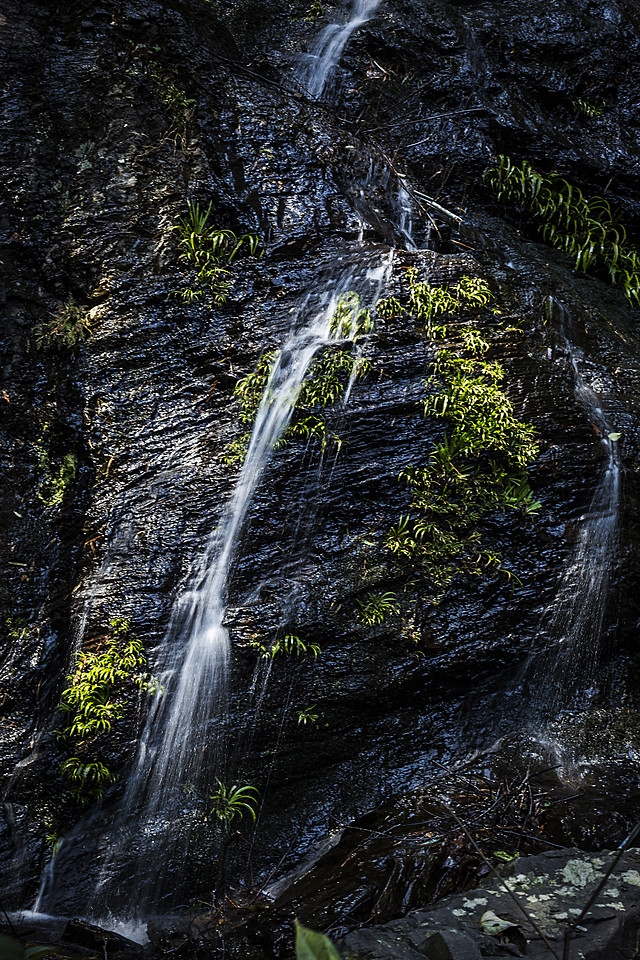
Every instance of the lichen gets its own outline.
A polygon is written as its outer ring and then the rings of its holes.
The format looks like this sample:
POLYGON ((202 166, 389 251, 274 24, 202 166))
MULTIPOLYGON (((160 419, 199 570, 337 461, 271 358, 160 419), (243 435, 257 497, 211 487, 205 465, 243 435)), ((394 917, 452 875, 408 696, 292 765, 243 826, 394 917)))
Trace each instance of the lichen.
MULTIPOLYGON (((581 888, 594 881, 598 878, 598 873, 592 864, 582 860, 575 859, 569 861, 561 871, 562 877, 567 884, 581 888)), ((638 876, 638 883, 640 883, 640 876, 638 876)))
POLYGON ((483 906, 487 905, 488 901, 487 898, 481 897, 473 900, 467 899, 463 900, 463 906, 469 909, 473 909, 476 907, 483 906))

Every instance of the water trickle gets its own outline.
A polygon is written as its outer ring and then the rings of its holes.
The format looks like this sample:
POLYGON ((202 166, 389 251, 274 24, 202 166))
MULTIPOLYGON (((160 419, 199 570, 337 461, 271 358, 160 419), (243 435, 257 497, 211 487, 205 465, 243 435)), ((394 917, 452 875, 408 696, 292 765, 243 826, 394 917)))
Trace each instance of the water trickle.
POLYGON ((385 236, 392 245, 415 251, 417 244, 413 234, 414 220, 414 205, 404 178, 379 156, 370 155, 365 169, 353 177, 353 208, 361 223, 361 239, 367 226, 373 227, 377 233, 385 236))
POLYGON ((575 548, 550 608, 546 611, 544 629, 557 643, 553 656, 545 652, 544 663, 535 662, 533 672, 536 696, 544 712, 556 712, 578 694, 583 701, 589 697, 584 685, 594 674, 601 652, 611 575, 616 560, 619 528, 621 463, 616 435, 604 412, 598 392, 587 382, 581 371, 582 353, 570 337, 568 316, 560 304, 550 300, 549 305, 556 317, 559 355, 567 360, 574 378, 574 394, 594 426, 604 453, 604 469, 587 511, 580 524, 575 548))
POLYGON ((353 0, 348 20, 343 23, 335 22, 327 26, 318 37, 309 53, 301 58, 294 77, 313 99, 319 98, 323 92, 330 75, 335 68, 351 35, 374 15, 382 0, 353 0))
POLYGON ((397 197, 397 207, 399 208, 398 227, 398 231, 400 235, 405 241, 408 249, 415 249, 415 244, 413 238, 413 205, 411 197, 403 183, 399 182, 397 197))

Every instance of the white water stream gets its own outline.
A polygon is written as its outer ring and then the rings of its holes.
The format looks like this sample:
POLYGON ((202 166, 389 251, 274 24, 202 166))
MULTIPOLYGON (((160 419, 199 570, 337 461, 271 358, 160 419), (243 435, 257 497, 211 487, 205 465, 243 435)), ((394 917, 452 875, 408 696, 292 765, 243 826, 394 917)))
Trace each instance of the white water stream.
MULTIPOLYGON (((223 739, 221 719, 226 705, 225 687, 230 638, 223 623, 230 571, 250 504, 274 448, 287 428, 304 378, 316 354, 334 338, 330 326, 341 296, 355 287, 370 289, 382 283, 387 267, 383 261, 372 266, 346 269, 327 288, 313 307, 307 301, 299 313, 313 312, 301 327, 299 315, 293 331, 278 355, 255 420, 248 451, 228 507, 207 546, 193 587, 179 598, 165 642, 162 657, 168 661, 162 678, 165 694, 155 697, 155 707, 146 726, 123 806, 139 807, 141 791, 145 793, 148 809, 165 810, 168 796, 177 785, 202 783, 212 779, 202 767, 204 749, 223 739)), ((357 310, 352 311, 348 339, 356 334, 357 310)))
POLYGON ((557 644, 553 653, 544 655, 545 664, 537 663, 533 672, 537 699, 543 711, 553 715, 593 676, 600 657, 611 575, 617 557, 620 506, 621 466, 616 432, 606 417, 599 395, 582 373, 583 353, 570 339, 564 310, 558 303, 551 303, 559 315, 558 336, 560 352, 568 362, 573 375, 574 395, 587 414, 605 454, 604 468, 587 512, 581 519, 572 556, 564 572, 553 602, 545 614, 544 630, 557 644))
POLYGON ((382 0, 353 0, 349 16, 345 23, 335 22, 327 26, 320 34, 309 52, 301 57, 294 77, 305 90, 309 96, 315 99, 320 97, 348 42, 353 33, 373 16, 382 0))
MULTIPOLYGON (((114 909, 119 917, 138 918, 168 906, 167 888, 172 882, 168 861, 184 863, 188 853, 195 800, 206 798, 217 776, 224 780, 228 671, 230 639, 224 623, 230 577, 254 495, 264 475, 273 450, 288 427, 303 380, 319 350, 336 338, 330 327, 341 295, 355 289, 365 305, 380 298, 390 275, 394 251, 367 250, 365 246, 347 267, 339 259, 320 290, 309 293, 297 312, 289 337, 278 355, 258 411, 241 473, 219 524, 206 545, 191 586, 178 598, 154 668, 163 687, 154 699, 116 822, 105 831, 97 824, 102 867, 96 891, 89 893, 91 915, 104 923, 114 909)), ((372 16, 381 0, 354 0, 347 23, 330 25, 319 38, 299 77, 311 95, 319 97, 351 34, 372 16)), ((71 870, 82 846, 81 827, 65 840, 55 861, 46 869, 37 903, 37 910, 56 909, 58 860, 69 860, 60 872, 71 870)), ((411 204, 405 188, 386 189, 392 213, 392 230, 411 244, 411 204)), ((354 339, 358 309, 351 314, 351 327, 346 339, 354 339)), ((347 403, 355 382, 353 376, 346 387, 343 404, 347 403)))

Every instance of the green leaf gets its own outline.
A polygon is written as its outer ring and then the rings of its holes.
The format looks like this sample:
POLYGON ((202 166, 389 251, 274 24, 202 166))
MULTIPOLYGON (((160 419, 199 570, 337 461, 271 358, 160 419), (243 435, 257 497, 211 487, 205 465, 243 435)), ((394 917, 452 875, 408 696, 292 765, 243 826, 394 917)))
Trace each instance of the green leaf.
POLYGON ((492 852, 494 856, 506 862, 508 862, 518 858, 519 854, 502 850, 496 850, 492 852))
POLYGON ((610 432, 612 433, 608 433, 608 438, 612 441, 618 441, 622 435, 620 432, 610 432))
POLYGON ((341 960, 340 956, 330 939, 321 933, 313 931, 303 926, 296 919, 295 923, 296 937, 296 956, 297 960, 341 960))

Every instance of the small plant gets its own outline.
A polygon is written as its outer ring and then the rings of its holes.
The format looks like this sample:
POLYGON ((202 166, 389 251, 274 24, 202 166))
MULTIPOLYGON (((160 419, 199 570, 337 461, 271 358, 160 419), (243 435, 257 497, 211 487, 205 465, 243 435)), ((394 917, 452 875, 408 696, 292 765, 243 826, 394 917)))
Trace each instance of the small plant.
POLYGON ((391 592, 384 592, 382 593, 370 593, 362 600, 357 601, 360 611, 360 618, 363 623, 370 626, 379 625, 385 620, 387 616, 399 613, 399 608, 396 602, 397 598, 395 593, 391 592))
POLYGON ((70 715, 69 725, 62 731, 65 735, 83 738, 102 732, 108 732, 113 722, 122 718, 126 702, 113 694, 118 687, 130 682, 139 688, 148 691, 150 678, 148 674, 140 672, 146 665, 141 641, 130 632, 130 621, 118 617, 110 622, 111 631, 100 652, 83 651, 77 655, 74 672, 67 677, 69 685, 63 692, 59 710, 70 715))
POLYGON ((321 652, 319 645, 303 641, 298 637, 294 635, 289 635, 277 641, 270 647, 266 647, 257 640, 252 641, 251 645, 259 650, 260 654, 263 659, 272 659, 278 655, 297 656, 305 655, 310 652, 315 659, 321 652))
POLYGON ((316 706, 312 705, 304 709, 297 711, 296 716, 298 725, 314 725, 318 723, 320 716, 316 711, 316 706))
POLYGON ((61 763, 60 768, 63 777, 70 782, 79 796, 93 795, 101 796, 105 788, 115 781, 115 775, 100 761, 91 761, 85 762, 74 756, 61 763))
MULTIPOLYGON (((438 604, 455 577, 499 569, 508 576, 499 553, 483 545, 479 524, 491 511, 513 509, 529 514, 540 508, 528 484, 526 468, 538 452, 534 428, 518 420, 512 404, 500 385, 505 373, 499 363, 485 359, 491 343, 477 328, 470 326, 464 315, 470 310, 482 310, 493 313, 489 284, 479 278, 464 277, 448 291, 442 289, 437 298, 418 281, 415 271, 408 271, 409 297, 382 305, 389 314, 406 316, 424 324, 426 303, 438 303, 451 309, 446 323, 439 326, 435 334, 449 342, 438 352, 431 376, 425 380, 426 394, 422 404, 424 415, 442 420, 448 425, 442 442, 433 449, 425 466, 408 466, 400 475, 412 492, 411 511, 386 533, 385 546, 398 560, 421 568, 431 584, 431 602, 438 604)), ((381 617, 374 605, 370 616, 381 617)), ((434 337, 434 329, 426 325, 427 332, 434 337)), ((368 613, 365 600, 359 606, 368 613)))
MULTIPOLYGON (((330 444, 339 450, 342 444, 340 437, 328 429, 324 409, 338 403, 343 396, 349 382, 366 374, 370 368, 370 362, 354 353, 354 343, 372 329, 371 313, 364 308, 358 294, 352 291, 345 294, 339 299, 330 322, 330 336, 338 341, 328 343, 311 365, 297 395, 294 414, 280 442, 281 446, 295 438, 306 441, 318 440, 323 450, 330 444)), ((274 350, 261 355, 255 370, 236 384, 234 395, 240 406, 239 420, 248 425, 253 422, 263 400, 264 394, 280 354, 274 350)), ((246 452, 250 434, 245 434, 224 449, 223 460, 230 465, 240 462, 246 452)))
POLYGON ((244 433, 238 438, 232 441, 225 446, 221 455, 222 460, 228 467, 234 467, 243 462, 247 452, 250 439, 250 433, 244 433))
POLYGON ((262 256, 261 242, 258 236, 252 233, 243 234, 239 237, 231 230, 213 227, 209 221, 212 203, 205 210, 197 201, 188 201, 188 215, 180 220, 173 229, 177 233, 180 250, 180 258, 196 271, 195 285, 172 292, 184 302, 192 302, 202 298, 208 293, 216 304, 222 304, 226 302, 231 286, 231 273, 228 268, 243 248, 247 248, 251 256, 262 256))
POLYGON ((500 200, 510 201, 532 217, 543 238, 569 255, 578 271, 594 271, 604 276, 613 284, 620 284, 631 304, 640 305, 640 251, 627 243, 625 228, 614 215, 607 200, 598 196, 585 198, 579 188, 558 176, 545 177, 533 169, 528 161, 518 164, 501 154, 494 164, 485 171, 485 179, 500 200))
POLYGON ((460 303, 467 306, 477 308, 486 308, 494 297, 487 282, 480 278, 463 276, 458 282, 454 288, 460 303))
POLYGON ((228 826, 238 816, 241 820, 247 813, 255 823, 258 789, 250 785, 238 786, 234 785, 229 787, 216 777, 217 789, 208 797, 213 802, 209 815, 214 816, 222 823, 228 826))
POLYGON ((124 718, 127 704, 127 694, 134 688, 150 693, 158 691, 157 682, 145 672, 146 661, 140 640, 131 633, 129 620, 114 618, 110 623, 110 633, 95 651, 81 651, 76 657, 73 671, 67 678, 68 685, 63 691, 58 711, 67 717, 67 725, 57 732, 61 738, 72 741, 76 754, 63 761, 60 768, 63 776, 71 784, 75 798, 84 803, 100 798, 105 788, 116 778, 102 761, 86 754, 105 745, 104 736, 110 732, 114 724, 124 718))
POLYGON ((150 61, 148 65, 149 72, 159 97, 165 105, 171 121, 171 125, 168 135, 175 143, 180 145, 181 150, 186 154, 189 138, 189 132, 195 115, 196 101, 189 97, 178 85, 175 78, 166 73, 158 62, 150 61))
POLYGON ((471 278, 463 276, 453 288, 432 285, 418 279, 418 271, 415 267, 405 269, 409 287, 409 294, 404 303, 395 297, 380 299, 376 305, 376 314, 385 320, 410 317, 425 329, 427 335, 437 340, 446 337, 447 327, 445 323, 435 323, 434 317, 449 315, 467 309, 481 309, 487 307, 492 299, 492 294, 487 282, 477 277, 471 278))
POLYGON ((24 617, 15 616, 6 619, 5 623, 6 625, 8 638, 16 642, 20 642, 28 636, 30 631, 29 622, 24 617))
POLYGON ((313 0, 307 11, 302 19, 309 22, 313 22, 320 18, 324 13, 324 5, 322 0, 313 0))
POLYGON ((35 447, 41 478, 38 484, 37 491, 38 498, 50 512, 61 506, 67 494, 77 475, 77 457, 71 453, 65 454, 57 467, 52 464, 51 447, 49 439, 49 424, 45 423, 35 447))
POLYGON ((44 347, 53 347, 57 349, 71 348, 88 336, 91 331, 91 324, 86 310, 82 308, 70 297, 66 303, 60 306, 54 315, 49 320, 44 321, 35 328, 34 333, 38 350, 44 347))
POLYGON ((196 104, 195 100, 186 96, 185 92, 181 89, 169 75, 164 73, 162 67, 156 61, 149 61, 149 70, 164 103, 173 110, 177 110, 191 112, 196 104))
POLYGON ((363 307, 360 295, 354 291, 349 291, 342 295, 339 299, 330 324, 330 334, 337 339, 346 339, 354 342, 363 335, 371 332, 373 328, 373 321, 369 310, 363 307))
POLYGON ((571 99, 571 103, 576 113, 590 119, 596 119, 602 116, 605 104, 605 100, 601 99, 584 98, 579 98, 571 99))

